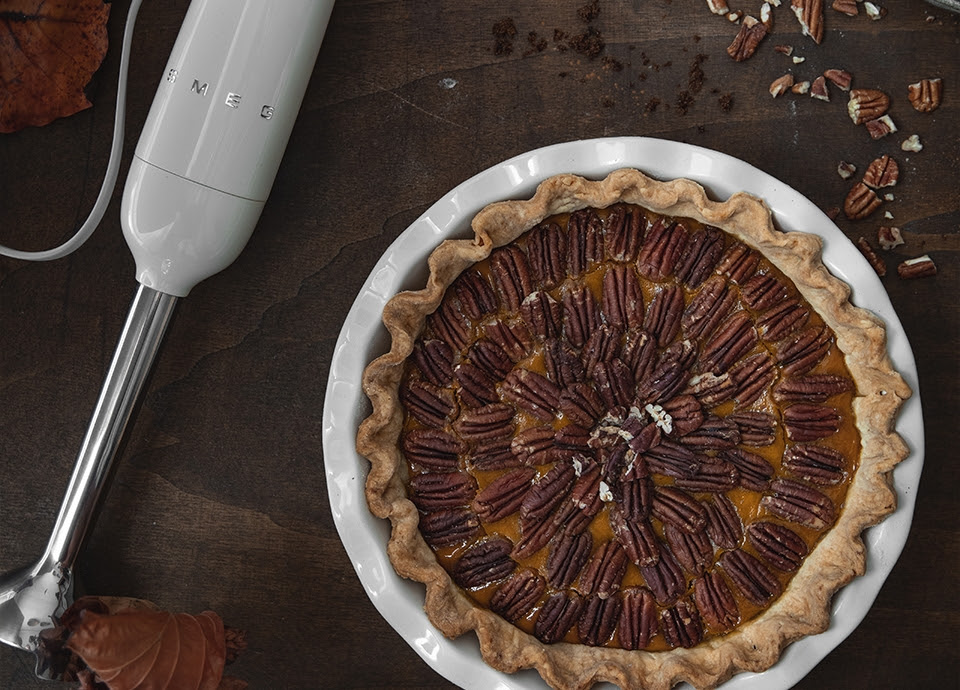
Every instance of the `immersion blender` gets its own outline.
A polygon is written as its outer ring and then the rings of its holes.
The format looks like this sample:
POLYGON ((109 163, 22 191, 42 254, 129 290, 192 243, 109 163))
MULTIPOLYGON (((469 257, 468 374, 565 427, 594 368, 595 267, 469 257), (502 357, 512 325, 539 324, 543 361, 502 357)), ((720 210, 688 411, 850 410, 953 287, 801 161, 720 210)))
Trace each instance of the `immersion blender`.
MULTIPOLYGON (((334 0, 193 0, 187 11, 135 151, 122 198, 121 219, 124 236, 135 259, 139 285, 80 450, 66 493, 45 551, 34 565, 0 576, 0 642, 34 652, 41 631, 53 627, 73 599, 73 567, 108 476, 109 469, 177 302, 202 280, 222 270, 238 256, 253 231, 269 193, 312 72, 334 0)), ((52 672, 38 664, 37 675, 49 677, 52 672)))

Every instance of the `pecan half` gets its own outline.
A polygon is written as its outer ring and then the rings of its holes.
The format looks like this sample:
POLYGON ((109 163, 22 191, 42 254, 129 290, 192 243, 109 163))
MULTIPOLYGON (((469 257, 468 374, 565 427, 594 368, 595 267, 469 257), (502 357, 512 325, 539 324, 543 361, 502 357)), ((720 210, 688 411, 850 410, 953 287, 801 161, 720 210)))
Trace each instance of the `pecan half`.
POLYGON ((549 584, 556 589, 566 589, 577 579, 588 559, 592 550, 593 541, 589 531, 576 534, 566 534, 556 541, 548 557, 546 565, 546 573, 549 584))
POLYGON ((836 395, 853 391, 853 382, 846 377, 828 374, 810 375, 784 378, 773 389, 773 398, 780 402, 800 402, 821 403, 836 395))
POLYGON ((620 359, 614 359, 608 362, 598 362, 594 368, 593 373, 598 393, 609 409, 628 406, 632 401, 635 389, 632 373, 620 359))
POLYGON ((549 425, 532 427, 518 433, 512 440, 510 445, 511 451, 523 464, 534 465, 545 464, 553 460, 552 452, 554 448, 555 430, 549 425))
POLYGON ((420 510, 429 511, 468 505, 473 499, 476 494, 477 488, 476 482, 473 477, 465 473, 451 472, 429 472, 413 476, 409 482, 410 496, 411 500, 420 510))
POLYGON ((623 331, 615 326, 603 325, 592 332, 581 352, 581 360, 587 375, 592 377, 594 368, 599 361, 609 361, 617 357, 620 351, 621 341, 623 331))
MULTIPOLYGON (((650 512, 653 493, 653 486, 648 477, 642 476, 634 476, 622 482, 619 486, 621 508, 626 519, 636 521, 646 519, 650 512)), ((637 463, 644 463, 643 459, 637 459, 637 463)))
POLYGON ((699 466, 699 461, 694 452, 687 448, 671 441, 663 441, 646 452, 645 457, 648 468, 651 472, 673 477, 688 477, 693 475, 699 466))
POLYGON ((603 505, 599 495, 601 476, 600 468, 595 464, 590 464, 576 480, 567 500, 558 512, 557 518, 564 526, 564 531, 568 534, 574 534, 585 530, 593 518, 601 509, 603 505))
POLYGON ((847 107, 848 113, 854 124, 859 125, 878 118, 885 114, 890 104, 889 97, 881 91, 874 89, 854 89, 850 91, 847 107))
POLYGON ((831 346, 831 335, 826 329, 813 326, 804 329, 790 338, 785 340, 778 344, 776 358, 783 368, 783 373, 788 376, 803 374, 811 370, 825 357, 831 346))
POLYGON ((736 601, 726 582, 717 570, 710 570, 694 582, 694 600, 703 618, 711 627, 718 631, 726 631, 732 629, 739 621, 740 615, 736 601))
POLYGON ((489 606, 491 610, 512 623, 527 615, 539 600, 546 589, 546 584, 543 578, 533 570, 525 569, 513 575, 500 586, 491 598, 489 606))
POLYGON ((718 561, 719 565, 746 599, 759 606, 765 606, 782 592, 782 587, 776 576, 757 558, 739 549, 724 552, 718 561))
POLYGON ((781 302, 788 294, 786 288, 773 273, 757 273, 741 285, 741 295, 745 303, 752 309, 756 311, 763 311, 781 302))
POLYGON ((465 444, 448 433, 438 429, 413 429, 404 435, 401 444, 402 449, 407 460, 428 469, 443 471, 455 471, 458 467, 458 456, 466 450, 465 444))
POLYGON ((810 36, 819 45, 823 37, 823 0, 791 0, 791 9, 797 18, 801 28, 803 35, 810 36))
POLYGON ((665 357, 660 361, 647 378, 637 383, 637 400, 643 403, 661 403, 671 398, 683 389, 687 380, 689 363, 683 359, 675 357, 665 357))
POLYGON ((693 377, 688 383, 686 390, 700 401, 704 407, 711 408, 719 405, 731 399, 736 395, 738 387, 730 373, 725 373, 719 376, 708 372, 693 377))
POLYGON ((750 543, 764 560, 783 572, 792 572, 798 568, 808 553, 809 549, 803 539, 787 527, 776 523, 759 521, 751 524, 747 529, 747 538, 750 543))
POLYGON ((563 315, 563 332, 566 339, 571 345, 578 348, 582 347, 601 322, 600 308, 591 290, 582 287, 568 290, 562 295, 563 315))
POLYGON ((544 288, 549 289, 558 285, 564 280, 567 270, 567 258, 566 235, 559 225, 552 223, 547 223, 534 228, 529 234, 527 246, 530 267, 534 281, 544 288))
POLYGON ((770 342, 776 342, 788 336, 805 324, 809 317, 809 311, 793 298, 788 298, 762 314, 757 321, 757 326, 764 338, 770 342))
POLYGON ((602 646, 613 636, 620 614, 621 601, 619 597, 610 597, 604 598, 597 595, 590 595, 586 600, 577 625, 577 631, 581 643, 590 646, 602 646))
POLYGON ((462 310, 467 316, 475 321, 479 321, 488 314, 497 310, 498 306, 496 295, 488 279, 476 269, 471 269, 464 272, 454 281, 453 285, 456 295, 460 302, 462 310))
POLYGON ((679 600, 675 606, 661 611, 661 627, 665 640, 673 647, 680 647, 687 648, 694 647, 702 641, 704 633, 700 614, 692 603, 686 600, 679 600))
POLYGON ((410 415, 422 424, 432 427, 441 428, 457 414, 457 407, 453 393, 451 389, 438 387, 424 381, 411 381, 400 390, 400 398, 410 415))
POLYGON ((568 270, 571 276, 579 276, 586 272, 602 259, 603 252, 602 221, 593 209, 583 209, 571 213, 567 227, 568 270))
POLYGON ((773 360, 766 352, 759 352, 743 360, 729 370, 729 374, 734 386, 734 396, 737 402, 736 408, 741 409, 750 405, 758 399, 773 382, 776 376, 776 372, 773 360))
POLYGON ((467 457, 469 467, 474 470, 481 471, 501 470, 521 466, 522 462, 520 458, 512 452, 510 437, 492 439, 476 442, 467 457))
POLYGON ((735 465, 718 457, 705 456, 706 460, 701 462, 696 472, 690 477, 682 477, 675 480, 675 486, 692 492, 723 492, 728 491, 739 485, 739 473, 735 465))
POLYGON ((680 529, 669 523, 664 526, 664 535, 678 562, 693 576, 701 575, 712 561, 714 553, 714 549, 705 531, 690 533, 680 529))
POLYGON ((463 543, 471 539, 479 533, 479 523, 478 516, 471 511, 463 508, 451 508, 420 514, 419 529, 425 541, 433 548, 438 548, 463 543))
POLYGON ((576 478, 574 468, 571 463, 557 463, 533 484, 524 497, 520 506, 521 520, 523 524, 531 524, 537 522, 545 521, 550 513, 560 504, 570 491, 576 478))
POLYGON ((622 546, 617 541, 609 541, 598 548, 591 556, 580 577, 579 584, 579 590, 585 594, 594 594, 601 598, 608 598, 619 590, 628 562, 628 557, 622 546))
POLYGON ((730 313, 736 302, 736 296, 721 276, 712 276, 704 282, 699 292, 691 301, 687 307, 681 319, 681 326, 686 337, 693 339, 702 340, 710 336, 723 319, 730 313))
POLYGON ((836 518, 836 507, 830 498, 816 489, 796 481, 784 479, 776 479, 771 482, 770 489, 774 494, 762 497, 760 505, 773 514, 791 522, 820 530, 832 524, 836 518))
POLYGON ((536 476, 536 471, 530 467, 522 467, 510 471, 500 476, 478 493, 473 501, 471 506, 478 516, 486 522, 494 522, 504 518, 518 511, 536 476))
POLYGON ((817 440, 831 436, 840 429, 841 415, 837 410, 830 406, 804 403, 797 403, 783 409, 783 422, 788 438, 798 442, 817 440))
POLYGON ((633 372, 635 381, 639 381, 648 377, 656 363, 657 348, 655 340, 642 329, 635 328, 627 331, 625 341, 620 358, 633 372))
POLYGON ((543 354, 543 361, 548 379, 562 387, 570 386, 583 380, 585 373, 584 367, 577 352, 565 342, 554 340, 549 340, 544 343, 543 354))
POLYGON ((526 296, 520 306, 519 312, 523 320, 529 327, 534 336, 544 339, 554 339, 560 336, 563 318, 561 305, 548 292, 537 290, 526 296))
POLYGON ((688 233, 684 225, 661 218, 651 226, 639 253, 637 261, 637 269, 640 274, 650 280, 660 282, 673 273, 675 267, 686 246, 688 239, 688 233))
POLYGON ((622 648, 629 650, 645 649, 658 631, 658 611, 655 599, 650 591, 641 587, 631 587, 624 590, 621 595, 621 606, 620 619, 618 625, 618 637, 622 648))
POLYGON ((454 377, 460 386, 459 390, 460 398, 464 405, 471 407, 479 407, 489 403, 500 402, 496 389, 497 380, 478 365, 468 361, 463 361, 454 368, 454 377))
POLYGON ((858 6, 858 0, 833 0, 831 7, 835 10, 848 16, 857 16, 859 11, 858 6))
POLYGON ((887 154, 881 157, 873 160, 864 174, 863 181, 870 188, 875 189, 895 186, 898 180, 899 174, 899 167, 895 159, 890 158, 887 154))
POLYGON ((528 558, 546 546, 564 526, 560 519, 560 509, 555 514, 546 516, 543 520, 529 519, 525 520, 521 519, 521 537, 513 551, 513 555, 519 559, 528 558))
POLYGON ((759 254, 741 242, 735 240, 725 251, 717 267, 720 273, 727 276, 734 282, 741 284, 755 273, 759 264, 759 254))
POLYGON ((452 569, 452 578, 460 586, 466 589, 482 587, 503 579, 513 573, 517 565, 510 556, 513 546, 509 539, 502 537, 493 537, 476 543, 466 549, 452 569))
POLYGON ((561 393, 558 406, 561 412, 575 423, 585 427, 591 427, 602 415, 604 411, 604 404, 602 399, 591 384, 583 382, 576 382, 565 388, 561 393))
POLYGON ((679 395, 664 403, 663 410, 670 416, 671 424, 671 433, 677 436, 681 436, 691 433, 700 427, 704 420, 704 414, 700 403, 697 398, 692 395, 679 395))
MULTIPOLYGON (((726 419, 711 415, 704 419, 703 423, 694 431, 679 439, 684 445, 695 450, 716 450, 733 447, 740 443, 740 433, 736 424, 726 419)), ((700 476, 700 470, 689 478, 700 476)))
POLYGON ((534 290, 533 280, 531 276, 527 257, 519 247, 511 245, 494 249, 490 257, 490 272, 494 286, 504 306, 510 311, 517 311, 526 296, 534 290))
POLYGON ((927 254, 919 257, 905 261, 899 264, 897 268, 898 274, 901 279, 910 279, 934 276, 937 272, 936 266, 931 258, 927 254))
POLYGON ((551 644, 561 641, 578 620, 583 607, 583 600, 576 592, 555 592, 549 596, 542 606, 534 624, 534 634, 538 639, 546 644, 551 644))
POLYGON ((641 567, 640 571, 648 587, 659 604, 666 606, 675 602, 687 589, 687 583, 681 567, 667 544, 662 544, 660 557, 656 563, 649 566, 641 567))
POLYGON ((441 340, 435 339, 429 339, 420 342, 415 348, 413 354, 414 361, 425 380, 437 386, 442 387, 450 385, 453 377, 453 363, 454 355, 453 350, 449 344, 441 340))
POLYGON ((938 108, 941 102, 942 96, 942 81, 939 77, 932 79, 924 79, 908 86, 908 98, 913 108, 919 112, 930 112, 938 108))
POLYGON ((706 530, 712 541, 719 547, 727 549, 734 549, 739 545, 743 537, 743 525, 740 517, 734 505, 725 494, 715 494, 711 502, 706 500, 703 504, 707 518, 706 530))
POLYGON ((628 558, 638 566, 648 566, 654 564, 659 558, 659 552, 658 541, 652 526, 647 519, 633 520, 628 520, 622 511, 614 505, 611 507, 609 521, 615 537, 623 546, 628 558))
POLYGON ((833 69, 827 69, 823 74, 824 77, 840 89, 845 91, 849 90, 852 80, 852 75, 848 72, 844 70, 832 68, 833 69))
POLYGON ((513 421, 515 412, 511 406, 503 403, 494 403, 478 408, 467 409, 454 424, 454 428, 463 440, 470 442, 485 441, 502 438, 512 437, 516 428, 513 421))
POLYGON ((700 363, 701 370, 721 374, 725 372, 738 360, 753 348, 759 340, 759 336, 753 324, 752 318, 746 310, 736 312, 720 325, 710 340, 706 342, 701 354, 700 363))
POLYGON ((670 523, 683 530, 691 533, 704 529, 707 522, 707 515, 704 506, 689 494, 682 490, 667 486, 655 487, 654 496, 651 506, 651 514, 664 523, 670 523))
POLYGON ((602 291, 602 311, 608 323, 624 329, 640 325, 644 311, 643 294, 635 272, 631 265, 617 265, 609 268, 604 275, 602 291))
POLYGON ((533 338, 526 326, 521 322, 507 323, 499 321, 486 325, 485 336, 501 347, 503 351, 507 353, 511 360, 515 363, 526 357, 533 343, 533 338))
POLYGON ((862 182, 858 182, 850 191, 844 201, 844 214, 851 220, 856 220, 865 218, 874 212, 883 202, 875 192, 862 182))
POLYGON ((701 285, 706 278, 710 276, 723 253, 723 233, 719 228, 708 226, 703 230, 692 234, 686 249, 679 261, 676 270, 676 277, 685 283, 688 288, 695 289, 701 285))
POLYGON ((769 412, 747 410, 735 412, 727 416, 727 421, 736 425, 739 431, 741 444, 752 447, 762 447, 772 444, 776 437, 776 420, 769 412))
POLYGON ((614 261, 629 262, 635 261, 644 236, 647 222, 642 212, 637 209, 618 204, 612 207, 604 224, 605 252, 607 258, 614 261))
POLYGON ((523 369, 518 369, 511 372, 504 380, 502 387, 503 397, 542 421, 549 421, 553 419, 559 403, 560 388, 545 377, 535 372, 523 369))
POLYGON ((883 260, 874 250, 867 239, 860 236, 856 242, 857 247, 877 274, 878 276, 883 277, 886 273, 886 266, 883 260))
POLYGON ((840 482, 845 478, 847 462, 842 453, 832 448, 809 444, 797 444, 786 449, 783 455, 782 466, 794 476, 814 484, 823 485, 832 485, 840 482))
POLYGON ((775 471, 772 465, 758 454, 739 448, 733 448, 722 451, 719 456, 737 468, 739 485, 746 489, 753 491, 764 491, 769 488, 769 483, 774 475, 775 471))
POLYGON ((755 52, 761 41, 767 34, 767 27, 760 21, 747 14, 743 19, 739 32, 727 49, 727 53, 734 61, 741 62, 751 57, 755 52))
POLYGON ((483 337, 476 341, 467 351, 466 358, 481 368, 494 379, 501 379, 512 369, 513 363, 507 352, 498 344, 489 338, 483 337))
POLYGON ((450 300, 442 302, 438 309, 427 317, 427 324, 434 337, 447 343, 456 351, 462 350, 470 340, 470 326, 466 318, 460 310, 455 301, 450 300))

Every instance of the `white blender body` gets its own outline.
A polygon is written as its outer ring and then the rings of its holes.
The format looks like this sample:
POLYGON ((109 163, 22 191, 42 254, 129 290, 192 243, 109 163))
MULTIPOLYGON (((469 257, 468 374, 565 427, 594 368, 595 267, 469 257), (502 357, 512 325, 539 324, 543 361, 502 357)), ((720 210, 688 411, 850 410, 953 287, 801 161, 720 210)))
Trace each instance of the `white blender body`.
POLYGON ((228 266, 240 253, 255 226, 271 188, 310 77, 333 6, 332 0, 204 0, 190 5, 140 137, 124 190, 121 213, 124 235, 135 258, 137 280, 146 286, 174 296, 185 296, 198 282, 228 266))

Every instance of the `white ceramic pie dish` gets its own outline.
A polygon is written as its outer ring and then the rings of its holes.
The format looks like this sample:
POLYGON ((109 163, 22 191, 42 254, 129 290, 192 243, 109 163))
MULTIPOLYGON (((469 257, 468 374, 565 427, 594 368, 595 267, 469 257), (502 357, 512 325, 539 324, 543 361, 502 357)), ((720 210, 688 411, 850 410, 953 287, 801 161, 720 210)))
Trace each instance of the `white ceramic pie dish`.
POLYGON ((390 525, 369 513, 363 491, 369 464, 354 448, 357 426, 371 411, 360 385, 363 370, 372 359, 389 349, 389 339, 380 319, 383 306, 398 290, 422 288, 427 275, 426 258, 439 242, 450 237, 469 237, 471 218, 490 202, 531 197, 539 181, 558 173, 574 173, 598 180, 617 168, 634 167, 657 179, 689 178, 701 183, 715 200, 742 190, 763 198, 772 209, 775 223, 781 230, 800 230, 820 235, 824 241, 823 261, 832 272, 853 287, 852 302, 879 315, 888 325, 888 346, 894 365, 915 392, 902 408, 897 427, 912 453, 894 472, 899 504, 897 511, 864 535, 868 551, 867 573, 842 589, 834 599, 830 629, 790 645, 775 665, 763 673, 740 673, 722 686, 725 690, 791 688, 861 623, 903 548, 910 526, 923 459, 923 423, 915 362, 906 335, 879 279, 857 249, 815 205, 785 184, 738 159, 700 147, 658 139, 627 137, 575 141, 547 147, 517 156, 472 177, 441 198, 395 240, 375 265, 345 320, 331 362, 323 415, 324 459, 331 510, 344 547, 371 601, 391 626, 436 672, 464 688, 538 689, 546 687, 535 670, 508 675, 486 665, 472 634, 450 641, 433 628, 423 609, 424 586, 399 578, 385 553, 390 525))

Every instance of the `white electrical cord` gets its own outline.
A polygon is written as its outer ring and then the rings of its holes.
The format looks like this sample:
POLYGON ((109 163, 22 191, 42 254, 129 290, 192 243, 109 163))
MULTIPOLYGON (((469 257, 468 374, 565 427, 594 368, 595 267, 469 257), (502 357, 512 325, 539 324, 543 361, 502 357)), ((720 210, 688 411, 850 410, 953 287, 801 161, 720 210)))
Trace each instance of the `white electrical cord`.
POLYGON ((40 251, 22 251, 0 245, 0 254, 11 258, 32 261, 48 261, 65 257, 80 247, 92 234, 102 220, 111 199, 118 175, 123 146, 127 80, 134 25, 142 0, 132 0, 127 17, 123 39, 119 72, 118 90, 111 151, 106 171, 98 197, 86 220, 71 238, 59 246, 52 249, 40 251))

